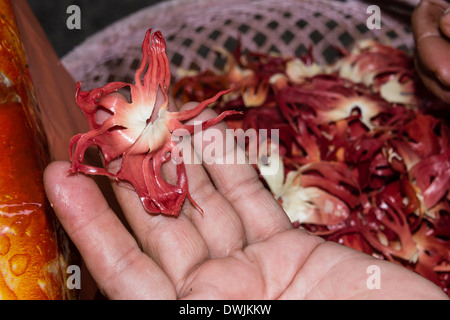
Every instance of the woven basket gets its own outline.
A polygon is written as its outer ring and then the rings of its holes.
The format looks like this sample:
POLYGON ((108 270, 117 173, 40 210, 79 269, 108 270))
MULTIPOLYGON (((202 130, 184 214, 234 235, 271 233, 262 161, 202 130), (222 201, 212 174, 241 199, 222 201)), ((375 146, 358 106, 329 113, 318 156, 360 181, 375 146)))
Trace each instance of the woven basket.
MULTIPOLYGON (((382 10, 381 29, 369 30, 366 24, 369 15, 367 9, 369 4, 362 1, 350 0, 226 0, 172 0, 145 8, 121 20, 92 36, 65 56, 62 60, 74 79, 83 82, 83 90, 98 87, 112 81, 120 81, 131 82, 141 57, 141 46, 145 32, 150 27, 161 30, 166 40, 168 53, 173 79, 177 80, 179 69, 190 70, 220 70, 224 63, 223 58, 213 50, 218 46, 232 52, 240 39, 244 50, 267 52, 274 51, 286 56, 303 55, 312 44, 314 58, 320 63, 330 63, 337 57, 336 47, 351 48, 358 40, 372 38, 395 47, 411 52, 414 44, 411 29, 408 22, 403 22, 382 10)), ((415 0, 402 0, 410 4, 415 0)))

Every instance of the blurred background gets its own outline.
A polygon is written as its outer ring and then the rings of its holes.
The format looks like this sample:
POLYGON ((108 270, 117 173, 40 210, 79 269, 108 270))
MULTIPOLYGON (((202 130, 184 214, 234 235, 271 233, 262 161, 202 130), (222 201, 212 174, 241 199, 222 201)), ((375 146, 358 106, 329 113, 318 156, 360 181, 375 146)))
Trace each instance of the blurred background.
POLYGON ((30 6, 59 57, 74 78, 83 82, 86 88, 98 87, 112 81, 130 81, 134 76, 136 66, 141 56, 142 36, 150 26, 163 32, 168 48, 167 54, 172 67, 173 80, 177 77, 180 70, 222 70, 225 62, 222 56, 215 54, 215 47, 221 47, 231 52, 236 48, 240 38, 244 50, 280 53, 299 56, 307 53, 310 46, 314 46, 314 58, 319 63, 331 63, 340 54, 336 47, 350 49, 359 39, 372 38, 409 52, 413 47, 410 23, 411 12, 419 0, 361 0, 288 0, 284 1, 252 0, 66 0, 26 0, 30 6), (375 4, 379 6, 381 13, 381 27, 376 30, 368 29, 367 24, 368 15, 367 8, 375 4), (80 9, 80 29, 70 29, 67 25, 75 13, 67 9, 73 5, 80 9))
POLYGON ((59 57, 63 56, 67 53, 74 47, 82 42, 85 38, 106 27, 113 22, 122 18, 143 8, 166 0, 68 0, 27 0, 31 8, 40 22, 49 39, 53 45, 59 57), (76 5, 80 7, 81 13, 81 29, 75 29, 71 30, 67 28, 66 21, 70 15, 66 12, 69 5, 76 5))
MULTIPOLYGON (((62 57, 88 37, 106 27, 112 23, 133 13, 143 8, 162 2, 167 2, 170 0, 59 0, 27 0, 31 8, 40 22, 50 41, 53 45, 58 56, 62 57), (67 12, 67 8, 71 5, 76 5, 80 7, 81 15, 81 29, 75 29, 71 30, 67 28, 66 22, 70 15, 67 12)), ((384 14, 391 14, 399 20, 408 20, 412 10, 419 0, 394 0, 390 1, 382 0, 360 0, 362 3, 379 5, 382 9, 384 14)), ((330 2, 344 2, 347 0, 330 0, 330 2)))

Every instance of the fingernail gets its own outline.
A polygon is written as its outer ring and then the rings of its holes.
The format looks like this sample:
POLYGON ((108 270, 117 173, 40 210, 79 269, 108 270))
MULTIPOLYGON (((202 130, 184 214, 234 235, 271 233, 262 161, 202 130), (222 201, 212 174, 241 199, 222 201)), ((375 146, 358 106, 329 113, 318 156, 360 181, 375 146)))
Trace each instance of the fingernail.
POLYGON ((443 15, 440 19, 439 23, 439 27, 442 33, 446 36, 450 38, 450 7, 444 11, 443 15))

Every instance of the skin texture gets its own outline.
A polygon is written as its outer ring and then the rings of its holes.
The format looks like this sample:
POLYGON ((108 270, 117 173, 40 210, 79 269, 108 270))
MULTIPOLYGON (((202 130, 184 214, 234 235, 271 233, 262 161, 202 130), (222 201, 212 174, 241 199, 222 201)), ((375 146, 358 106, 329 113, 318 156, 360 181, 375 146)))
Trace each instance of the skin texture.
POLYGON ((416 65, 418 72, 427 88, 443 101, 450 103, 450 10, 450 3, 442 0, 422 0, 414 12, 412 19, 412 23, 416 47, 416 65))
MULTIPOLYGON (((113 211, 92 179, 82 174, 68 174, 69 162, 53 162, 46 170, 44 180, 49 200, 67 232, 80 251, 86 264, 102 293, 110 299, 447 299, 446 295, 432 283, 398 265, 377 259, 338 244, 325 241, 293 227, 284 211, 260 182, 251 165, 199 164, 187 164, 190 194, 203 210, 203 216, 186 200, 179 218, 147 214, 134 191, 126 182, 111 182, 132 234, 122 223, 113 211), (369 289, 367 268, 373 264, 380 268, 381 289, 369 289)), ((174 181, 176 168, 169 162, 164 168, 164 174, 174 181)), ((211 110, 206 110, 196 119, 204 120, 216 114, 211 110)), ((226 130, 225 124, 221 123, 207 130, 226 130)), ((194 146, 203 138, 197 135, 192 139, 194 146)), ((224 157, 233 150, 224 150, 224 157)), ((208 145, 204 140, 203 149, 208 145)))

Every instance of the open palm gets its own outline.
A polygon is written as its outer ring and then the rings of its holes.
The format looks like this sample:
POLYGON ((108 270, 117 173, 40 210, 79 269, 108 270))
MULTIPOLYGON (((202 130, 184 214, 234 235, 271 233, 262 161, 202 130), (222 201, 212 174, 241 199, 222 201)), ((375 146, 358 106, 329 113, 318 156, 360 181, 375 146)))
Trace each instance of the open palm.
MULTIPOLYGON (((434 284, 401 266, 380 260, 335 243, 327 242, 302 230, 293 228, 285 212, 260 182, 251 165, 199 164, 186 164, 191 196, 205 212, 202 216, 187 200, 178 218, 147 214, 134 190, 126 183, 113 181, 113 188, 132 232, 131 234, 111 209, 98 187, 91 178, 81 174, 69 175, 69 162, 53 162, 45 172, 46 191, 55 211, 67 232, 79 250, 86 264, 102 293, 111 299, 350 299, 425 299, 446 298, 445 294, 434 284), (370 266, 375 266, 379 273, 379 286, 373 287, 368 284, 370 266)), ((166 165, 164 173, 170 179, 176 175, 175 166, 166 165)), ((200 115, 203 120, 214 115, 210 109, 200 115)), ((222 122, 215 129, 226 130, 222 122)))

